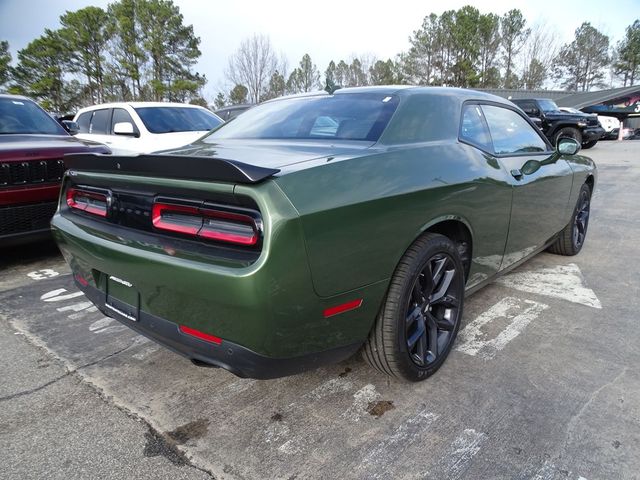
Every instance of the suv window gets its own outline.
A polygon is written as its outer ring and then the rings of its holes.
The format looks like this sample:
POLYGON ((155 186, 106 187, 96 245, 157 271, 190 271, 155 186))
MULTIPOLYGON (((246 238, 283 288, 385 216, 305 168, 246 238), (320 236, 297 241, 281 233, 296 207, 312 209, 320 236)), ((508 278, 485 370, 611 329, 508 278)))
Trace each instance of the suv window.
POLYGON ((115 124, 125 122, 131 123, 134 129, 134 132, 138 132, 136 125, 129 113, 125 109, 119 108, 114 108, 112 117, 110 133, 113 133, 113 131, 115 124))
POLYGON ((90 123, 89 133, 94 134, 106 134, 110 133, 110 127, 109 123, 111 110, 109 109, 102 109, 100 110, 96 110, 93 112, 93 116, 90 123))
POLYGON ((87 112, 80 114, 77 121, 79 128, 79 133, 89 133, 90 127, 90 122, 93 112, 87 112))
POLYGON ((497 154, 504 154, 534 152, 543 152, 547 151, 547 145, 533 127, 519 114, 509 109, 490 105, 482 105, 482 109, 486 119, 493 142, 494 152, 497 154))
POLYGON ((463 109, 461 130, 460 133, 460 138, 487 151, 492 151, 493 149, 491 141, 491 137, 480 105, 474 104, 466 104, 463 109))

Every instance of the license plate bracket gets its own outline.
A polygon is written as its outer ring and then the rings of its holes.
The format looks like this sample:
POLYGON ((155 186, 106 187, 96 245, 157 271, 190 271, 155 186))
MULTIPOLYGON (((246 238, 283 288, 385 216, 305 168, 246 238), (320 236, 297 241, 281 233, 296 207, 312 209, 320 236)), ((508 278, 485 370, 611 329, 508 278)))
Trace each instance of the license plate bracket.
POLYGON ((139 293, 134 287, 132 283, 114 276, 107 275, 105 307, 110 311, 130 321, 138 321, 139 315, 139 293))

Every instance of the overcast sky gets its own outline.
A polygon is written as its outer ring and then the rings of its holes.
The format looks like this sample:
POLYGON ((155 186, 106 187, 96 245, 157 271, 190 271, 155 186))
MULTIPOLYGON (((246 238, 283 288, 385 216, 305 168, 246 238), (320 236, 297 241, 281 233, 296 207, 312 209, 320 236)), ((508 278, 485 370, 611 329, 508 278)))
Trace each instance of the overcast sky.
MULTIPOLYGON (((468 4, 475 5, 481 12, 502 14, 512 8, 520 8, 528 22, 544 21, 551 25, 562 43, 571 41, 576 28, 586 20, 611 38, 613 44, 623 37, 625 27, 640 17, 640 0, 593 1, 589 0, 539 0, 523 2, 508 0, 430 2, 413 0, 345 0, 341 1, 277 0, 264 1, 256 0, 173 0, 181 9, 186 24, 193 24, 195 32, 200 38, 202 55, 196 67, 197 71, 206 75, 210 82, 205 88, 205 96, 210 102, 218 90, 227 87, 223 74, 229 58, 243 39, 255 33, 268 34, 275 49, 287 57, 290 71, 296 66, 303 54, 309 53, 322 73, 330 60, 348 59, 352 54, 371 54, 382 59, 391 58, 408 48, 408 38, 415 29, 419 28, 424 17, 433 12, 439 14, 448 9, 456 9, 468 4)), ((45 28, 59 28, 59 16, 67 10, 76 10, 89 5, 105 7, 112 2, 100 0, 0 0, 0 39, 8 40, 15 61, 15 53, 44 32, 45 28)))

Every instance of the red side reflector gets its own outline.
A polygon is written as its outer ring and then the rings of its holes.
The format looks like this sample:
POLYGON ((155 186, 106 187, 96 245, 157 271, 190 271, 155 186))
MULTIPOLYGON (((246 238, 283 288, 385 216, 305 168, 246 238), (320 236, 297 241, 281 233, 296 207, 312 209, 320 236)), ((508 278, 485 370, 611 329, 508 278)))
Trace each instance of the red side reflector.
POLYGON ((343 304, 328 308, 323 311, 323 316, 326 318, 348 311, 356 309, 360 307, 363 303, 363 299, 358 299, 343 304))
POLYGON ((88 286, 88 282, 84 277, 79 274, 75 274, 75 278, 81 285, 85 287, 88 286))
POLYGON ((222 343, 222 339, 213 335, 208 334, 192 328, 180 324, 179 329, 182 333, 219 345, 222 343))

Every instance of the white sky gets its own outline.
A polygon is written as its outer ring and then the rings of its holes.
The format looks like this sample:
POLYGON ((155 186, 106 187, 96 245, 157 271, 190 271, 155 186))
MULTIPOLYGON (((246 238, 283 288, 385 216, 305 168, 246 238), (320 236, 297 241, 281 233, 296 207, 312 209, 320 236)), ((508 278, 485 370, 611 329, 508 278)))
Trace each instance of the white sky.
MULTIPOLYGON (((296 66, 303 54, 308 53, 322 73, 330 60, 348 59, 352 54, 372 54, 381 59, 394 58, 396 54, 408 48, 408 38, 415 29, 419 28, 424 17, 433 12, 439 14, 448 9, 457 9, 467 4, 477 7, 481 12, 502 14, 513 8, 520 8, 529 24, 538 21, 549 23, 562 43, 571 41, 576 28, 586 20, 611 38, 613 45, 624 36, 624 28, 640 17, 640 0, 617 0, 613 2, 588 0, 537 0, 533 1, 499 0, 433 2, 412 0, 356 0, 346 1, 272 0, 268 1, 252 0, 173 0, 180 8, 186 24, 193 24, 196 35, 200 36, 202 55, 195 70, 205 74, 209 81, 204 91, 206 98, 211 101, 219 89, 228 90, 223 74, 229 59, 243 39, 255 33, 268 34, 275 49, 287 58, 290 70, 296 66)), ((16 52, 44 32, 45 28, 59 28, 58 18, 66 10, 75 10, 90 5, 105 7, 110 1, 100 0, 0 0, 0 40, 8 40, 15 61, 16 52)))

